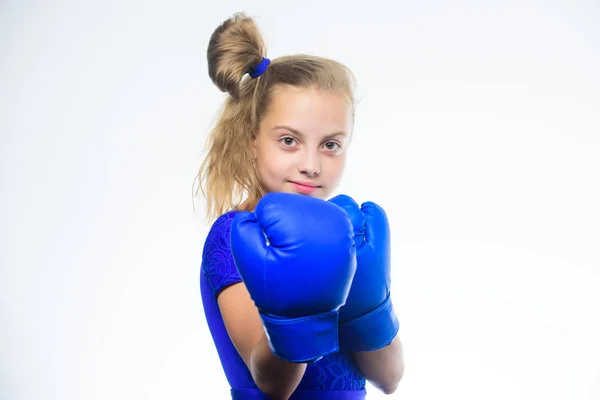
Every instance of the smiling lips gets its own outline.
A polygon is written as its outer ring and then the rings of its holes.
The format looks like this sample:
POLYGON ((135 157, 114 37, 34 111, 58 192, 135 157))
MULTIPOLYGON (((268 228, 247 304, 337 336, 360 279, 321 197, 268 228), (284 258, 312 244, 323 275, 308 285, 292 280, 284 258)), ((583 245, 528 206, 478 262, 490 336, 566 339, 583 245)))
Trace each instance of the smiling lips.
POLYGON ((313 193, 321 187, 319 186, 309 182, 302 182, 290 181, 290 182, 297 192, 301 194, 309 195, 313 193))

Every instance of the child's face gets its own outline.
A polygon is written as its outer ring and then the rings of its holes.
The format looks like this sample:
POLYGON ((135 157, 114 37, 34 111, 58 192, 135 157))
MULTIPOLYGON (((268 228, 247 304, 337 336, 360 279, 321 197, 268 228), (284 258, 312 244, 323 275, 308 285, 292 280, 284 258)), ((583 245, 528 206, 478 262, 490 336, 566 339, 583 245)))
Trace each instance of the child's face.
POLYGON ((269 110, 261 123, 257 136, 253 143, 253 154, 257 163, 257 169, 265 192, 283 192, 298 193, 324 199, 332 193, 341 179, 347 156, 347 152, 352 132, 352 114, 350 101, 344 95, 311 88, 297 88, 280 86, 275 89, 269 110))

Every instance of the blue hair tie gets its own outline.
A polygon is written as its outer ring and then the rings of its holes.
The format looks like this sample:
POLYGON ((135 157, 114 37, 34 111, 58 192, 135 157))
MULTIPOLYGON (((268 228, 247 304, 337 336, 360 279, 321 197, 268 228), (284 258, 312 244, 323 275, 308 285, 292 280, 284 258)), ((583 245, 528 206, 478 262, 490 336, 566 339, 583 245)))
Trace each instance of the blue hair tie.
POLYGON ((261 75, 265 72, 267 68, 271 61, 267 58, 263 57, 263 58, 260 64, 255 67, 250 68, 248 71, 249 75, 253 78, 259 77, 261 75))

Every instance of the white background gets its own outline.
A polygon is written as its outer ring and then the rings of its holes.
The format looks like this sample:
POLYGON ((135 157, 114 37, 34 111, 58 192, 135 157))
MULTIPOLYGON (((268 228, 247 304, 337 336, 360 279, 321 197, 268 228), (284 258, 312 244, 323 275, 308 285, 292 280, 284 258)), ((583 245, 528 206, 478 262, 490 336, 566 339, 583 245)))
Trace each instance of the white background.
MULTIPOLYGON (((206 135, 225 96, 209 81, 205 50, 212 31, 236 10, 254 15, 265 36, 269 57, 305 52, 344 61, 357 74, 359 98, 355 138, 341 192, 380 203, 389 212, 393 238, 393 297, 401 323, 407 370, 394 399, 558 399, 595 400, 600 398, 600 208, 600 3, 596 1, 303 1, 107 1, 3 1, 0 6, 0 264, 0 396, 3 400, 184 399, 227 399, 229 390, 204 319, 198 283, 202 248, 208 228, 203 221, 204 205, 192 200, 192 185, 202 158, 206 135)), ((370 399, 385 398, 369 386, 370 399)))

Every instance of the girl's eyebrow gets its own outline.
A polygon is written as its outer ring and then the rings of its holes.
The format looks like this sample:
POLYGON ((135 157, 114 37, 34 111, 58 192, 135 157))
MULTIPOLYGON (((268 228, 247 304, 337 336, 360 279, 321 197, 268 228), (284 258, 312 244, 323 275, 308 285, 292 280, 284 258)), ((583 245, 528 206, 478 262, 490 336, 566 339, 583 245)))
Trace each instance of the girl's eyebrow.
MULTIPOLYGON (((280 129, 284 129, 289 131, 298 136, 303 137, 305 136, 299 131, 288 126, 284 125, 277 125, 272 128, 272 130, 280 129)), ((324 137, 324 139, 331 139, 337 136, 346 136, 346 133, 342 131, 338 132, 336 132, 329 134, 324 137)))

